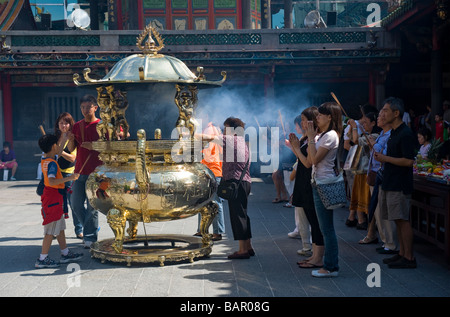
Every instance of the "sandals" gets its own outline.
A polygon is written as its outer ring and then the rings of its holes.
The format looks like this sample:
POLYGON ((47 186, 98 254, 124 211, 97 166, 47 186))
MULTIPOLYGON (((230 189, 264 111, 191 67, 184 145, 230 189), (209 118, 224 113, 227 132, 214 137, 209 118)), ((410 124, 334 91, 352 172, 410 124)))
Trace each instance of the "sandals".
POLYGON ((354 227, 356 226, 358 222, 357 219, 352 219, 354 220, 347 219, 345 223, 346 226, 350 227, 354 227))
POLYGON ((250 254, 248 252, 242 253, 235 252, 235 253, 228 255, 228 259, 248 259, 250 258, 250 254))
POLYGON ((300 269, 301 268, 321 268, 324 266, 322 265, 316 265, 311 263, 307 261, 300 261, 302 262, 297 262, 297 263, 300 269))
POLYGON ((242 253, 238 253, 238 251, 237 251, 232 254, 228 255, 228 259, 248 259, 252 256, 255 256, 255 252, 253 248, 252 248, 247 251, 248 252, 242 253))
POLYGON ((378 242, 378 238, 376 237, 372 239, 371 239, 367 236, 365 236, 361 241, 360 239, 359 244, 377 244, 378 242))

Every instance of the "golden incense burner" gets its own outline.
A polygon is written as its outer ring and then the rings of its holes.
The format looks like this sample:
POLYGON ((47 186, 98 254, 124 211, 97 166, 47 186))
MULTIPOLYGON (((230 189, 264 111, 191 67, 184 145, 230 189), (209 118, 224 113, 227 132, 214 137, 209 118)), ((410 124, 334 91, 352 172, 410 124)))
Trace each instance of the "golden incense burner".
POLYGON ((93 143, 93 148, 97 151, 104 164, 100 166, 90 175, 86 184, 86 190, 91 205, 105 215, 115 237, 95 243, 91 248, 91 255, 104 261, 125 262, 129 265, 133 262, 145 263, 158 262, 162 265, 167 261, 193 260, 197 257, 209 255, 212 249, 211 235, 207 233, 208 228, 217 212, 217 204, 211 199, 217 189, 214 174, 201 163, 201 149, 204 144, 200 141, 195 141, 193 136, 197 123, 194 116, 199 88, 218 87, 225 81, 226 73, 222 71, 222 81, 207 81, 201 67, 197 67, 198 75, 194 75, 183 62, 175 58, 158 53, 164 46, 161 36, 149 25, 137 39, 137 46, 142 49, 143 54, 134 54, 119 61, 103 79, 95 80, 89 77, 90 69, 84 69, 83 76, 86 81, 82 83, 78 74, 73 74, 74 82, 80 86, 92 85, 96 87, 101 120, 96 127, 101 139, 93 143), (161 129, 154 129, 155 139, 147 140, 145 129, 140 129, 137 133, 137 140, 127 140, 129 127, 124 113, 128 107, 127 89, 140 85, 153 85, 160 83, 175 83, 175 103, 179 110, 179 116, 175 126, 180 136, 176 139, 161 139, 161 129), (139 221, 144 223, 181 219, 198 214, 202 214, 200 228, 202 237, 175 235, 137 235, 137 228, 139 221), (166 248, 151 246, 149 242, 161 243, 161 241, 170 242, 170 246, 166 248), (143 242, 145 246, 135 246, 143 242))

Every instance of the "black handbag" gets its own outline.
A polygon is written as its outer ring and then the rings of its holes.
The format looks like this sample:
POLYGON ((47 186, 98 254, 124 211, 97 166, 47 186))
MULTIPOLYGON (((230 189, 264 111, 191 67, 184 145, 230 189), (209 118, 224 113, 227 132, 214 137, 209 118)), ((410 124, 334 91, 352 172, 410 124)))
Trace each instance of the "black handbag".
POLYGON ((221 198, 228 200, 233 200, 237 199, 238 195, 238 189, 243 178, 247 170, 249 162, 249 160, 248 159, 245 167, 241 174, 240 178, 238 182, 234 179, 230 180, 222 180, 219 185, 217 191, 217 195, 221 198))

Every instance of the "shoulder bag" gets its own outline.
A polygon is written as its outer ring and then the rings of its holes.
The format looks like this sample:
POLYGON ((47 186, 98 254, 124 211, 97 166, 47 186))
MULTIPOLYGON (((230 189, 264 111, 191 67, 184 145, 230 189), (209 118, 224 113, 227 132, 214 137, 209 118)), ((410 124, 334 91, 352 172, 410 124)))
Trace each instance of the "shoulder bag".
POLYGON ((237 180, 222 180, 219 185, 217 191, 217 195, 221 198, 228 200, 233 200, 237 199, 238 193, 238 189, 247 170, 249 163, 249 157, 246 163, 246 164, 238 182, 235 181, 237 180))
POLYGON ((316 180, 314 176, 312 179, 312 184, 317 190, 321 200, 323 204, 326 209, 335 209, 343 207, 347 202, 347 198, 343 173, 339 168, 339 162, 338 155, 336 155, 335 166, 335 175, 329 178, 318 180, 316 180))

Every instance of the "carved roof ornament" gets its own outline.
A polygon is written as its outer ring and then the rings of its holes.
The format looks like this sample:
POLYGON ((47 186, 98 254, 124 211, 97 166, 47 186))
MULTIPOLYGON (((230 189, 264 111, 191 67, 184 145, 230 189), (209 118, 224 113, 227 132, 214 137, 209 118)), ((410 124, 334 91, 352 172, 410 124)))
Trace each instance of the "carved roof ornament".
POLYGON ((150 55, 152 54, 157 55, 160 50, 164 48, 163 40, 159 33, 149 24, 137 38, 137 42, 136 44, 138 48, 142 50, 145 55, 150 55), (153 38, 153 36, 156 40, 156 43, 153 38))

